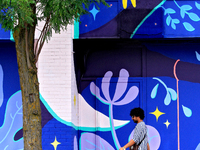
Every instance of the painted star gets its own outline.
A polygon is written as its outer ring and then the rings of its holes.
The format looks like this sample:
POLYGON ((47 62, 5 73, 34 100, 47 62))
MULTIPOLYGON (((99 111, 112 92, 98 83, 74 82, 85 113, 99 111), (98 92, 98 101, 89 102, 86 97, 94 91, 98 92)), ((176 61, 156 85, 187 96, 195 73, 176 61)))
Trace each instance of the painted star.
POLYGON ((168 128, 168 126, 172 123, 168 122, 168 120, 163 124, 165 124, 167 128, 168 128))
POLYGON ((62 143, 59 143, 56 138, 55 136, 55 139, 53 143, 50 143, 54 146, 54 150, 56 150, 58 145, 62 143))
POLYGON ((155 115, 156 117, 156 121, 158 121, 158 118, 162 115, 166 113, 164 113, 159 111, 157 106, 155 111, 150 113, 151 114, 155 115))
POLYGON ((88 11, 91 13, 92 13, 92 14, 94 18, 94 20, 95 20, 97 13, 101 12, 95 8, 95 5, 94 5, 92 10, 88 11))

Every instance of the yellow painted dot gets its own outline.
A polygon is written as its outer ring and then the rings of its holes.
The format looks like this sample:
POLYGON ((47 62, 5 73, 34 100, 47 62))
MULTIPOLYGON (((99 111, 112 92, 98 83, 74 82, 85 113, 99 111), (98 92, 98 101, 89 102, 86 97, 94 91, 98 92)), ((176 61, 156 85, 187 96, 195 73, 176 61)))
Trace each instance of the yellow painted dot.
POLYGON ((74 107, 76 104, 76 96, 74 94, 74 107))

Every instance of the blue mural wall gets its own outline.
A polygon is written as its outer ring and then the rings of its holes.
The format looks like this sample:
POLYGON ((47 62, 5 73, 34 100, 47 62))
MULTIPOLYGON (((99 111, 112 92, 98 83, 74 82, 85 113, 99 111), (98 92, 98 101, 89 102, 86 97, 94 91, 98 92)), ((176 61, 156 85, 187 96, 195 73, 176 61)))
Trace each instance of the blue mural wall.
POLYGON ((192 1, 184 0, 153 0, 149 1, 141 0, 106 0, 109 5, 109 7, 99 4, 95 5, 93 4, 88 8, 89 14, 80 17, 80 22, 77 26, 78 28, 77 33, 75 38, 131 38, 135 39, 140 38, 172 38, 195 37, 199 37, 200 13, 200 1, 190 0, 192 1))
POLYGON ((18 91, 20 90, 19 81, 18 69, 16 61, 16 56, 14 47, 14 43, 8 42, 0 42, 0 116, 1 114, 0 121, 0 144, 3 149, 14 149, 14 147, 17 149, 21 149, 22 147, 23 140, 19 134, 18 136, 18 132, 22 129, 22 119, 21 96, 18 91))
MULTIPOLYGON (((108 0, 109 8, 99 3, 97 6, 91 5, 88 10, 91 14, 81 16, 80 23, 76 24, 76 33, 78 40, 74 40, 74 58, 77 86, 79 95, 80 111, 85 113, 80 114, 80 125, 75 126, 72 122, 67 122, 59 118, 48 105, 41 95, 42 121, 42 148, 45 150, 57 150, 70 149, 74 150, 95 149, 106 149, 115 150, 127 143, 133 135, 135 125, 132 121, 129 115, 130 110, 135 107, 142 107, 145 111, 145 120, 148 130, 148 136, 151 150, 186 149, 200 150, 199 131, 199 123, 198 119, 199 109, 199 93, 200 55, 198 39, 193 39, 189 37, 199 37, 199 17, 200 1, 172 0, 174 1, 158 0, 147 1, 137 0, 108 0), (90 38, 96 38, 94 41, 90 38)), ((0 50, 0 145, 4 150, 23 149, 22 116, 21 96, 18 76, 16 54, 10 31, 6 32, 0 29, 1 37, 0 50)))
MULTIPOLYGON (((95 119, 99 120, 94 127, 86 126, 75 126, 70 122, 66 122, 58 118, 41 96, 42 120, 42 143, 43 149, 53 150, 66 149, 71 149, 75 150, 80 149, 117 149, 128 141, 132 137, 133 131, 135 125, 130 118, 129 113, 132 108, 140 106, 145 110, 145 121, 147 125, 149 141, 151 149, 174 149, 179 146, 182 150, 186 146, 190 149, 199 150, 199 144, 198 136, 199 126, 198 118, 199 110, 199 92, 198 92, 200 80, 199 75, 199 66, 200 56, 198 40, 161 40, 157 41, 147 40, 142 40, 139 42, 136 40, 118 40, 99 39, 95 40, 74 40, 76 78, 78 85, 78 89, 83 101, 88 104, 87 108, 92 108, 97 115, 95 119), (108 120, 108 127, 106 124, 105 120, 108 120), (94 47, 94 44, 99 46, 94 47), (188 138, 190 136, 195 138, 188 138)), ((22 115, 21 96, 14 43, 10 43, 3 42, 0 49, 1 75, 0 89, 1 93, 1 137, 0 145, 5 149, 23 149, 22 120, 22 115)), ((96 122, 86 116, 86 121, 96 122)))
MULTIPOLYGON (((74 40, 76 78, 78 84, 79 92, 87 103, 97 111, 102 113, 110 119, 110 129, 105 131, 105 129, 99 127, 94 131, 80 131, 79 149, 118 149, 125 144, 133 135, 135 125, 129 115, 131 109, 135 107, 142 107, 145 111, 145 120, 148 130, 148 136, 151 150, 186 149, 190 149, 199 150, 200 146, 199 138, 197 133, 200 131, 198 118, 200 105, 199 100, 200 97, 199 92, 200 80, 199 76, 200 60, 199 41, 194 39, 158 40, 143 40, 99 39, 82 40, 74 40), (119 125, 113 120, 123 121, 124 123, 119 125)), ((96 116, 97 121, 102 122, 101 117, 96 116)))
MULTIPOLYGON (((0 146, 2 150, 23 150, 23 124, 22 99, 21 95, 19 79, 17 62, 15 46, 15 43, 9 40, 4 39, 0 41, 0 146)), ((75 136, 77 132, 75 128, 71 122, 67 122, 60 119, 52 110, 48 105, 48 103, 40 96, 41 100, 42 120, 42 150, 57 150, 70 149, 74 149, 74 142, 75 136)))
POLYGON ((0 40, 10 40, 10 34, 11 36, 10 31, 6 31, 3 29, 2 28, 0 24, 0 40))

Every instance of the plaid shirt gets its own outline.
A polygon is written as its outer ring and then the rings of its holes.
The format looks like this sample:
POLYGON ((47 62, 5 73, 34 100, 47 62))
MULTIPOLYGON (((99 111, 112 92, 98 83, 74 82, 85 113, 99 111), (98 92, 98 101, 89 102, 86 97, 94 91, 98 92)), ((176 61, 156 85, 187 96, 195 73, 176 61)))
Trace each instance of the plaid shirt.
POLYGON ((134 131, 133 139, 137 145, 142 141, 142 142, 139 147, 138 150, 147 150, 148 137, 147 134, 147 128, 144 122, 143 121, 139 123, 138 123, 135 128, 134 131), (146 135, 145 139, 144 137, 145 135, 146 135), (142 139, 144 138, 144 140, 142 139))

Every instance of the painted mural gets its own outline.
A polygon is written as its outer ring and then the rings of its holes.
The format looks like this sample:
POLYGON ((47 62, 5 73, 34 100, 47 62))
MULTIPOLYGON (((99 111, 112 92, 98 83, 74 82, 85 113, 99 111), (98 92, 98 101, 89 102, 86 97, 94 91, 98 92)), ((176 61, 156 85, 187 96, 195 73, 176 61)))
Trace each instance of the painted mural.
POLYGON ((104 40, 97 39, 95 40, 79 40, 75 41, 75 62, 79 92, 81 94, 80 105, 81 112, 85 112, 79 116, 85 118, 80 122, 87 122, 88 129, 83 128, 80 132, 79 149, 118 149, 129 141, 133 134, 135 125, 129 115, 130 110, 135 107, 142 107, 145 111, 145 120, 148 130, 148 136, 151 150, 186 149, 190 149, 199 150, 200 146, 200 142, 197 133, 200 131, 198 118, 199 112, 199 90, 200 82, 199 78, 200 56, 198 40, 160 40, 156 41, 148 40, 144 40, 139 42, 132 40, 104 40), (93 116, 89 109, 83 108, 87 105, 91 106, 96 112, 93 116), (99 47, 88 46, 90 42, 99 47), (104 46, 99 44, 104 42, 104 46), (103 118, 103 115, 109 119, 103 118))
MULTIPOLYGON (((42 146, 44 150, 61 150, 65 149, 78 150, 97 149, 102 150, 116 150, 128 142, 133 135, 135 125, 129 115, 130 110, 135 107, 142 107, 145 111, 145 122, 147 125, 149 142, 151 150, 164 150, 183 149, 200 150, 199 125, 199 109, 200 105, 199 100, 200 96, 199 92, 200 84, 200 52, 198 39, 167 39, 165 38, 199 37, 200 7, 200 1, 160 0, 153 0, 149 2, 141 0, 107 0, 110 7, 106 7, 101 4, 95 5, 91 5, 89 8, 90 15, 81 16, 77 31, 79 40, 74 40, 74 57, 75 69, 78 93, 74 96, 72 109, 79 108, 78 113, 79 122, 75 122, 61 119, 49 106, 47 101, 40 95, 42 112, 42 146), (113 39, 107 39, 87 40, 84 38, 122 38, 121 40, 113 39), (155 38, 161 38, 159 39, 151 40, 155 38)), ((22 108, 19 81, 14 43, 6 41, 0 43, 0 146, 5 150, 23 150, 22 122, 22 108)), ((6 38, 11 39, 10 32, 5 33, 6 38)))
MULTIPOLYGON (((19 92, 20 88, 19 83, 18 69, 16 61, 16 56, 13 52, 14 43, 6 42, 0 42, 0 116, 1 114, 0 121, 0 145, 2 149, 22 149, 23 143, 23 139, 21 135, 19 135, 22 128, 22 105, 21 96, 19 92)), ((14 51, 15 53, 15 48, 14 51)))
POLYGON ((79 25, 77 23, 78 30, 75 38, 131 38, 135 39, 140 38, 170 38, 174 37, 178 38, 189 37, 199 37, 200 14, 200 1, 190 0, 192 1, 182 0, 153 0, 149 1, 141 0, 107 0, 109 7, 99 4, 95 5, 91 5, 89 9, 89 15, 85 15, 81 16, 79 25))
MULTIPOLYGON (((75 58, 79 59, 75 61, 76 72, 80 71, 81 80, 77 80, 79 93, 76 97, 78 102, 74 103, 74 107, 79 105, 79 123, 70 122, 59 118, 48 105, 41 95, 42 121, 42 145, 44 150, 83 149, 111 149, 115 150, 127 142, 133 135, 134 124, 129 115, 129 111, 134 107, 142 107, 145 111, 145 119, 148 129, 148 136, 151 149, 155 150, 159 149, 164 150, 179 148, 183 150, 186 145, 190 149, 199 150, 200 147, 198 138, 199 126, 198 116, 199 114, 199 89, 200 84, 199 71, 200 60, 199 43, 192 40, 181 40, 174 43, 171 40, 166 42, 162 41, 153 43, 146 40, 141 43, 130 41, 119 42, 118 40, 105 40, 109 43, 97 39, 96 44, 103 42, 108 47, 106 48, 102 45, 92 50, 88 50, 88 43, 79 40, 75 42, 75 58), (82 73, 79 63, 85 65, 82 73), (83 64, 80 57, 85 57, 85 61, 83 64), (76 45, 82 46, 82 49, 77 49, 76 45), (126 43, 126 48, 123 47, 126 43), (84 42, 78 44, 77 42, 84 42)), ((1 128, 0 145, 6 150, 23 149, 22 120, 22 114, 21 97, 14 45, 13 43, 1 43, 0 58, 1 65, 0 69, 1 81, 0 79, 1 128)), ((77 79, 79 78, 77 72, 77 79)))
MULTIPOLYGON (((22 117, 23 119, 22 104, 22 99, 21 95, 19 79, 17 62, 15 46, 15 43, 10 41, 5 40, 0 42, 0 146, 2 150, 23 150, 23 125, 22 117)), ((58 116, 52 110, 48 105, 47 101, 43 99, 42 94, 40 97, 41 101, 42 117, 42 146, 43 150, 56 150, 71 149, 74 147, 73 144, 68 144, 74 142, 74 137, 73 137, 76 133, 75 127, 69 121, 63 120, 58 116)))

